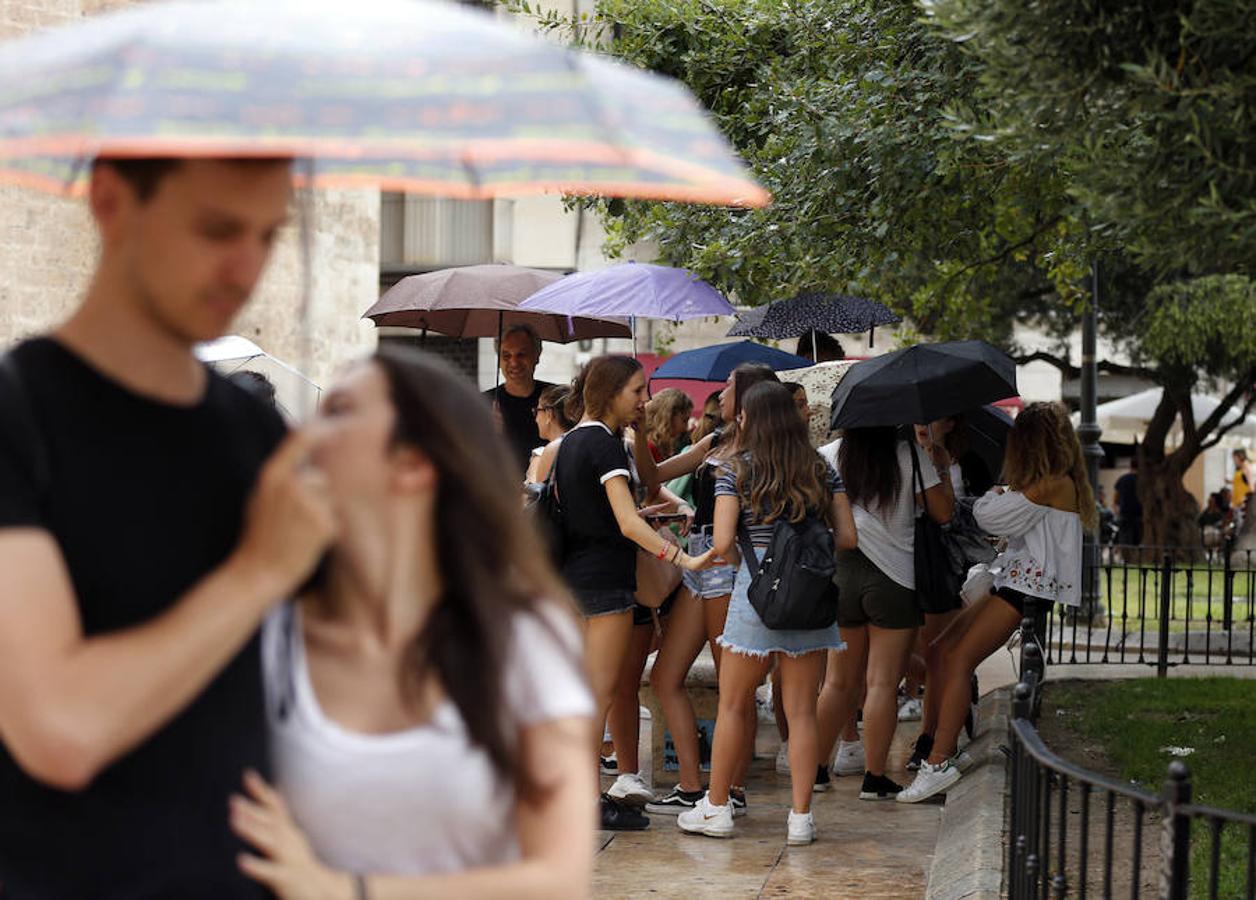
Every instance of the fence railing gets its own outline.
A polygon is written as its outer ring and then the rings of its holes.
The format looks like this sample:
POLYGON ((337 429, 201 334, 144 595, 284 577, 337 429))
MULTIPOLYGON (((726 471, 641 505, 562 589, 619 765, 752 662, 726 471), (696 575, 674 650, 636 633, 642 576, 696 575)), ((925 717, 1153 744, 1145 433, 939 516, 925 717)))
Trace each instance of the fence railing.
POLYGON ((1194 804, 1188 769, 1180 760, 1171 763, 1160 795, 1085 769, 1054 754, 1043 742, 1031 720, 1040 685, 1032 668, 1027 679, 1015 688, 1009 733, 1011 762, 1010 834, 1007 849, 1007 891, 1012 900, 1099 896, 1156 896, 1163 900, 1256 896, 1256 817, 1194 804), (1192 856, 1205 860, 1202 869, 1192 870, 1192 856))
POLYGON ((1037 630, 1048 663, 1136 663, 1156 666, 1162 676, 1170 667, 1181 664, 1256 665, 1256 550, 1234 550, 1229 544, 1216 548, 1184 548, 1104 546, 1098 560, 1098 606, 1075 613, 1058 607, 1049 611, 1037 630))

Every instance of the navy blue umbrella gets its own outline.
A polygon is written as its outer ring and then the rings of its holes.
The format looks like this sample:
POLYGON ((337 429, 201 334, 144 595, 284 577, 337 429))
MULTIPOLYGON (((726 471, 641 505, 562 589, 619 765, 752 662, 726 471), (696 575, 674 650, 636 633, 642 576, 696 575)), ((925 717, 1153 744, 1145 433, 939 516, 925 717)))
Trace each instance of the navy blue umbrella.
POLYGON ((877 326, 897 323, 902 319, 881 303, 868 299, 833 293, 807 292, 787 300, 776 301, 764 307, 754 309, 741 316, 728 335, 781 339, 819 332, 827 334, 870 332, 877 326))
POLYGON ((706 381, 724 381, 738 365, 748 362, 765 364, 774 370, 801 368, 812 365, 810 360, 751 341, 715 345, 678 353, 659 366, 652 374, 651 378, 706 381))
POLYGON ((1005 353, 981 340, 930 344, 919 344, 857 363, 845 375, 834 391, 831 409, 832 429, 926 423, 1017 395, 1015 363, 1005 353))

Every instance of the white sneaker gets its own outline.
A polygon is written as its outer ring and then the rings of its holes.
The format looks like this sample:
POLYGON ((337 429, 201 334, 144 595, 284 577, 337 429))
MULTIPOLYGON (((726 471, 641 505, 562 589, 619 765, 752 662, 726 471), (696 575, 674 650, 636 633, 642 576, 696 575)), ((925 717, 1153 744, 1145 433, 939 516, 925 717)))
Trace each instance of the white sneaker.
POLYGON ((775 771, 781 775, 790 775, 790 767, 788 751, 788 741, 783 741, 780 745, 775 761, 775 771))
POLYGON ((897 716, 898 721, 902 722, 919 721, 922 717, 922 701, 917 698, 909 698, 899 706, 897 716))
POLYGON ((902 803, 916 803, 945 792, 961 779, 961 772, 950 758, 937 765, 923 763, 913 782, 896 796, 896 801, 902 803))
POLYGON ((863 740, 852 742, 840 741, 836 754, 832 770, 835 775, 839 776, 860 775, 864 774, 866 764, 863 740))
POLYGON ((626 773, 618 776, 616 780, 606 793, 612 798, 633 806, 641 806, 654 800, 654 795, 638 773, 626 773))
POLYGON ((957 752, 952 758, 952 762, 962 775, 971 770, 975 764, 974 758, 965 750, 957 752))
POLYGON ((816 831, 812 812, 802 813, 795 813, 791 808, 788 817, 787 845, 792 846, 801 846, 813 843, 816 839, 816 831))
POLYGON ((678 827, 684 832, 718 838, 728 838, 732 836, 734 829, 733 814, 731 805, 717 806, 710 804, 708 793, 691 809, 681 813, 677 819, 678 827))

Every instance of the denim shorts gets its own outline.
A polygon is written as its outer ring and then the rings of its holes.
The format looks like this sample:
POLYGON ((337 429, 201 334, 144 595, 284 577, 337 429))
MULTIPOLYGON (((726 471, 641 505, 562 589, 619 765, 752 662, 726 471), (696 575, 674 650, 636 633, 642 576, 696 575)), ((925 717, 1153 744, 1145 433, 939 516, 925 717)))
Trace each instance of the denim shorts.
MULTIPOLYGON (((783 653, 792 657, 822 650, 841 650, 845 648, 836 624, 821 629, 805 630, 775 630, 767 628, 749 601, 748 590, 752 577, 744 561, 737 570, 732 594, 723 633, 718 639, 719 646, 736 653, 761 658, 773 653, 783 653)), ((761 556, 764 548, 756 548, 757 554, 761 556)))
MULTIPOLYGON (((732 593, 735 574, 733 566, 717 566, 698 572, 682 571, 682 583, 696 598, 709 599, 727 596, 732 593)), ((698 556, 708 551, 713 545, 713 539, 708 525, 704 530, 695 531, 690 534, 688 542, 688 555, 698 556)))
POLYGON ((674 604, 676 593, 672 592, 656 610, 649 607, 634 603, 633 612, 633 622, 634 626, 649 624, 653 624, 655 611, 660 620, 664 619, 670 612, 674 604))
POLYGON ((600 616, 625 612, 633 609, 636 605, 634 592, 626 589, 602 589, 574 588, 573 593, 578 607, 584 618, 592 618, 600 616))

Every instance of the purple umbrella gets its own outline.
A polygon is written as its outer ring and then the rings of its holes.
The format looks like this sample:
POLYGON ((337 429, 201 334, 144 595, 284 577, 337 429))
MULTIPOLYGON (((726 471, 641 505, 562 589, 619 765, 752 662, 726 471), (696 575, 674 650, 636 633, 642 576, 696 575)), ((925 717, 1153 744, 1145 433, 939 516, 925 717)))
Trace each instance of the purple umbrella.
POLYGON ((588 317, 625 316, 633 318, 657 318, 677 321, 708 316, 732 315, 735 309, 718 291, 685 269, 630 262, 594 271, 569 275, 542 289, 520 304, 519 309, 588 317))

